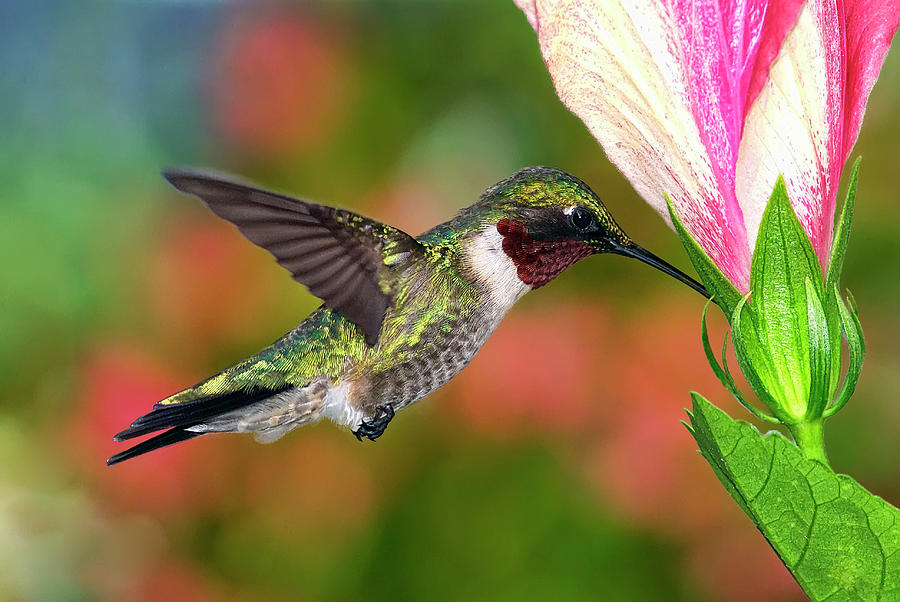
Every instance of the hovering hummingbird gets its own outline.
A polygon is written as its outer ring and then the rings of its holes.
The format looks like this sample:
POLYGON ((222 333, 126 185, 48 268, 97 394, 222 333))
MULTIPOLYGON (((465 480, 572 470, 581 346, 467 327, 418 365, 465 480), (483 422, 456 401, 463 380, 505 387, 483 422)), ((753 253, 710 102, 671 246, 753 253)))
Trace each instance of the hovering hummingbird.
POLYGON ((515 302, 527 292, 545 285, 581 259, 602 252, 634 257, 668 274, 708 297, 703 285, 633 242, 621 229, 596 194, 582 181, 560 169, 529 167, 487 189, 476 203, 415 239, 400 230, 346 210, 324 206, 256 188, 231 179, 192 170, 171 169, 163 174, 177 190, 198 196, 216 215, 233 223, 248 240, 268 250, 293 277, 325 302, 299 325, 270 346, 215 375, 160 402, 113 438, 119 442, 165 429, 165 431, 107 459, 108 466, 168 445, 209 433, 226 432, 253 433, 259 441, 269 442, 300 426, 326 418, 349 427, 359 440, 379 438, 396 412, 441 387, 468 364, 515 302))

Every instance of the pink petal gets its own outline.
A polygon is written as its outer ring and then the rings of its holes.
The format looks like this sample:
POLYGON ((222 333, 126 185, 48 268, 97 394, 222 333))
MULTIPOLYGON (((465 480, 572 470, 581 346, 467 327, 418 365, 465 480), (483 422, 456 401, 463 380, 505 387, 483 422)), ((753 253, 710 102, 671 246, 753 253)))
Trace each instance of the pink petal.
POLYGON ((844 104, 844 123, 842 155, 838 169, 845 163, 850 154, 859 132, 869 94, 877 78, 893 37, 900 26, 900 0, 877 1, 869 0, 846 0, 844 6, 846 25, 845 38, 846 60, 846 78, 844 104))
MULTIPOLYGON (((734 173, 742 130, 745 103, 761 37, 766 9, 766 0, 740 0, 732 4, 713 0, 675 0, 670 9, 670 14, 677 24, 682 56, 681 61, 686 70, 691 109, 700 132, 701 139, 709 154, 720 192, 725 200, 726 223, 732 226, 729 230, 743 230, 743 217, 734 192, 734 173)), ((736 239, 727 244, 738 244, 736 239)))
POLYGON ((765 0, 741 0, 731 3, 713 0, 659 2, 655 0, 516 0, 537 31, 540 47, 561 100, 582 119, 603 147, 607 155, 651 206, 668 219, 664 196, 668 193, 685 225, 727 277, 742 290, 747 290, 751 254, 734 188, 734 174, 747 95, 758 64, 757 53, 764 36, 765 0))
POLYGON ((537 31, 537 22, 535 0, 514 0, 515 4, 524 12, 529 23, 537 31))
POLYGON ((858 133, 867 98, 900 19, 897 0, 882 5, 862 0, 845 3, 840 0, 812 0, 805 4, 769 71, 769 75, 746 117, 737 166, 736 188, 750 240, 755 241, 762 213, 778 174, 784 174, 792 204, 824 268, 829 258, 837 190, 841 171, 858 133))

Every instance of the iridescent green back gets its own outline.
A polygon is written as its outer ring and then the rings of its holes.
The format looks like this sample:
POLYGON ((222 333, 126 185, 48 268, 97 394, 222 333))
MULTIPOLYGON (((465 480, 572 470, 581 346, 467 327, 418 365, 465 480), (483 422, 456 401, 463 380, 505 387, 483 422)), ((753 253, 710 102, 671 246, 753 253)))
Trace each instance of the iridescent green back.
POLYGON ((428 245, 418 257, 410 258, 405 268, 395 277, 393 302, 388 308, 379 342, 373 348, 367 345, 359 328, 336 312, 323 306, 316 310, 296 328, 265 349, 191 388, 163 400, 162 404, 182 403, 240 390, 263 388, 278 390, 288 386, 303 387, 317 377, 325 377, 337 383, 344 374, 378 373, 392 368, 409 360, 415 353, 438 348, 452 332, 454 323, 470 314, 479 305, 479 293, 457 272, 455 251, 445 246, 436 247, 428 245))

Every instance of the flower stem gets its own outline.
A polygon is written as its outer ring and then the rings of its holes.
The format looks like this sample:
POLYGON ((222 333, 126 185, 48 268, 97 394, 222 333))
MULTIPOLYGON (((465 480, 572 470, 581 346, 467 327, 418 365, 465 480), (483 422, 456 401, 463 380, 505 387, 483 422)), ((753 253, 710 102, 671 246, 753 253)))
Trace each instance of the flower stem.
POLYGON ((823 430, 824 420, 820 417, 819 419, 788 425, 788 428, 799 448, 807 458, 819 461, 829 467, 824 445, 824 434, 823 430))

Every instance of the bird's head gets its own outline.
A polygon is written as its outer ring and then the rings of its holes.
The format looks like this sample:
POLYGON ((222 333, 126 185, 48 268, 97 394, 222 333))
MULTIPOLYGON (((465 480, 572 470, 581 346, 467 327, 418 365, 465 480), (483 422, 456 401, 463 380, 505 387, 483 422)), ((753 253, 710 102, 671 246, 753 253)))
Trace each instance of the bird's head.
POLYGON ((698 282, 638 245, 622 230, 598 196, 581 180, 561 170, 544 167, 528 167, 489 188, 467 212, 484 226, 481 232, 499 242, 505 255, 514 263, 519 280, 533 288, 540 287, 556 277, 579 260, 598 253, 612 253, 635 258, 668 274, 707 296, 705 288, 698 282))

